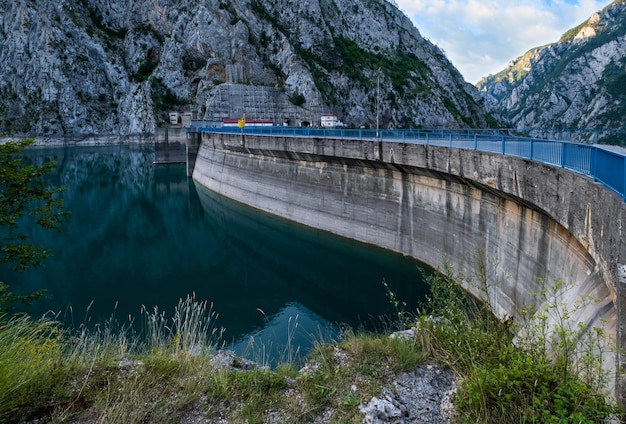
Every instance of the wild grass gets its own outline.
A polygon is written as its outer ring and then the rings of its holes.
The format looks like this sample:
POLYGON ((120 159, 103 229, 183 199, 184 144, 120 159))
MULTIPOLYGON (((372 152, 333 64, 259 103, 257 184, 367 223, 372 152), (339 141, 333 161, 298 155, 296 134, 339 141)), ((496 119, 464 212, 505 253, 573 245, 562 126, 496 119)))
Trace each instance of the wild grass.
POLYGON ((41 402, 40 394, 44 394, 53 388, 55 369, 61 359, 61 345, 59 341, 59 330, 52 322, 45 320, 34 321, 26 316, 16 316, 9 319, 0 316, 0 420, 14 413, 34 398, 41 402))
POLYGON ((0 319, 0 421, 17 421, 32 416, 49 416, 60 422, 91 408, 100 422, 119 423, 141 422, 148 417, 150 421, 161 422, 158 416, 160 410, 165 411, 173 405, 186 404, 205 383, 198 377, 208 372, 207 356, 213 352, 221 338, 221 329, 213 326, 217 315, 206 302, 198 302, 192 294, 179 302, 172 317, 168 318, 157 310, 151 313, 144 310, 142 320, 143 336, 135 331, 132 322, 121 325, 113 319, 91 329, 84 325, 77 331, 65 329, 59 322, 49 318, 34 320, 27 316, 0 319), (168 404, 160 409, 159 402, 168 404))
MULTIPOLYGON (((299 371, 295 361, 284 361, 273 369, 265 367, 238 367, 246 361, 236 360, 226 368, 212 362, 221 341, 221 330, 214 326, 216 315, 209 305, 191 296, 180 302, 171 319, 157 310, 144 313, 141 320, 143 338, 133 331, 136 323, 121 325, 112 319, 103 325, 92 329, 82 326, 79 331, 66 330, 59 322, 49 318, 37 320, 22 316, 4 320, 0 330, 0 422, 17 422, 35 419, 60 423, 81 420, 100 423, 155 423, 180 422, 190 409, 211 419, 227 418, 229 422, 265 422, 268 416, 278 417, 278 422, 309 422, 324 411, 332 411, 332 416, 345 422, 360 422, 359 404, 379 395, 380 388, 398 371, 413 369, 426 358, 423 352, 414 342, 388 338, 387 334, 358 334, 347 332, 341 342, 333 344, 318 343, 310 355, 308 366, 299 371)), ((297 322, 295 317, 291 328, 295 329, 297 322)))
MULTIPOLYGON (((298 366, 302 365, 303 356, 300 345, 294 343, 297 333, 301 333, 304 329, 300 327, 299 314, 288 317, 286 328, 286 341, 284 345, 272 342, 272 339, 281 339, 282 334, 276 334, 273 330, 270 334, 270 337, 262 338, 263 329, 255 334, 249 335, 242 352, 242 356, 249 358, 258 365, 268 368, 275 368, 283 364, 288 364, 292 366, 298 366)), ((319 328, 320 334, 308 334, 310 341, 321 340, 329 340, 330 336, 322 334, 319 328)), ((266 327, 271 328, 272 326, 270 320, 262 309, 257 308, 257 311, 263 316, 263 320, 266 327)))

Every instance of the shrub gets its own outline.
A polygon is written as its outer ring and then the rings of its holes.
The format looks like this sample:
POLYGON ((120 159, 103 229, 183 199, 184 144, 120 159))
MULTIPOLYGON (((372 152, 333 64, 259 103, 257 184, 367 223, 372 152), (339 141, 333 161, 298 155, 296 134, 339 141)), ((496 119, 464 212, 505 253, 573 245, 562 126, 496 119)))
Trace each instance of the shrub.
POLYGON ((55 369, 61 359, 61 349, 59 341, 60 332, 56 324, 52 321, 45 319, 34 321, 26 316, 16 316, 7 320, 0 316, 0 421, 21 408, 27 405, 31 408, 36 408, 45 404, 45 399, 50 395, 55 384, 55 369))
MULTIPOLYGON (((571 322, 575 311, 588 300, 570 306, 555 300, 569 286, 562 282, 555 282, 537 295, 545 306, 542 310, 524 309, 525 319, 519 324, 499 320, 491 312, 488 302, 471 296, 463 291, 453 277, 450 269, 446 268, 443 273, 430 277, 431 295, 418 324, 422 343, 430 348, 432 355, 455 369, 461 376, 461 383, 455 398, 457 409, 465 422, 492 422, 589 423, 600 422, 609 415, 622 412, 607 401, 605 394, 607 376, 602 367, 602 352, 607 338, 600 328, 587 329, 583 325, 571 322)), ((484 283, 486 294, 490 284, 485 274, 478 279, 484 283)))
POLYGON ((289 96, 289 101, 296 106, 302 106, 306 101, 305 97, 302 94, 298 93, 290 97, 289 96))

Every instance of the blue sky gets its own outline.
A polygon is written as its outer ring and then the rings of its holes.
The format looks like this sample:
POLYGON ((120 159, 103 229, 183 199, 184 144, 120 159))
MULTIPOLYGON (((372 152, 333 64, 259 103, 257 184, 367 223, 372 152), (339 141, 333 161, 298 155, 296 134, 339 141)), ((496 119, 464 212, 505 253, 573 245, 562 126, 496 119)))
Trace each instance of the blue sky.
POLYGON ((509 61, 518 57, 532 48, 557 41, 565 31, 583 22, 593 14, 612 2, 608 0, 437 0, 395 0, 399 8, 410 17, 422 35, 444 50, 448 58, 470 83, 476 83, 481 77, 497 73, 506 67, 509 61))

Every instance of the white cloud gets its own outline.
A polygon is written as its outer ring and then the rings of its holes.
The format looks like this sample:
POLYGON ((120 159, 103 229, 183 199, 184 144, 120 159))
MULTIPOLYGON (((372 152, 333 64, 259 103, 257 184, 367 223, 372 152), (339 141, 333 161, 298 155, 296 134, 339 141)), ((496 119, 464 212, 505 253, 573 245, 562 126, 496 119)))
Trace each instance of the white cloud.
POLYGON ((564 32, 586 20, 594 13, 609 4, 609 0, 503 0, 499 1, 461 0, 396 0, 399 7, 411 18, 422 35, 443 49, 449 59, 464 76, 467 81, 474 83, 480 78, 503 70, 509 61, 518 57, 531 48, 557 41, 564 32))

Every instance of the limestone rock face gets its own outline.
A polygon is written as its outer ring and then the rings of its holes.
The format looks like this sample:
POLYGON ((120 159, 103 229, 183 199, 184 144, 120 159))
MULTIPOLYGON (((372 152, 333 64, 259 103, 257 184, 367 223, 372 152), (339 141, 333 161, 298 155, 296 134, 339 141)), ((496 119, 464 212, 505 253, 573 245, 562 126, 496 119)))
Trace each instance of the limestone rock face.
POLYGON ((465 82, 440 49, 424 39, 406 16, 387 0, 314 0, 307 2, 288 0, 84 0, 76 1, 0 0, 0 132, 40 135, 46 134, 69 135, 106 134, 128 135, 153 133, 156 126, 165 121, 169 110, 191 111, 201 118, 209 115, 216 87, 227 82, 277 88, 301 107, 313 113, 335 113, 347 125, 373 127, 376 121, 377 99, 381 127, 435 126, 464 127, 484 127, 487 121, 478 91, 465 82))
POLYGON ((507 68, 499 73, 482 79, 477 85, 495 115, 519 130, 532 131, 533 135, 547 137, 563 137, 572 136, 575 140, 590 142, 597 141, 616 144, 625 143, 624 128, 624 117, 626 113, 626 3, 622 0, 616 0, 600 12, 594 14, 587 21, 565 33, 558 42, 530 50, 524 55, 511 62, 507 68))

